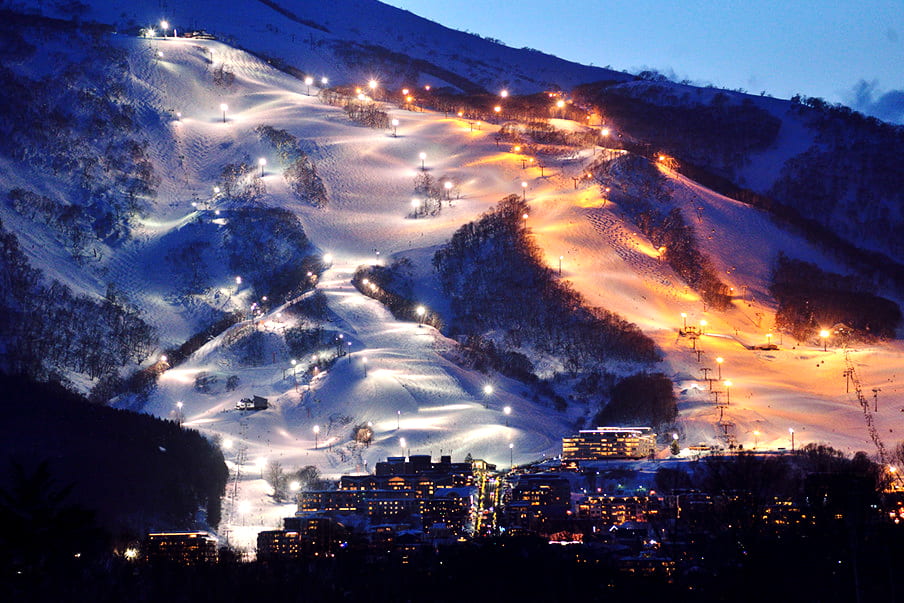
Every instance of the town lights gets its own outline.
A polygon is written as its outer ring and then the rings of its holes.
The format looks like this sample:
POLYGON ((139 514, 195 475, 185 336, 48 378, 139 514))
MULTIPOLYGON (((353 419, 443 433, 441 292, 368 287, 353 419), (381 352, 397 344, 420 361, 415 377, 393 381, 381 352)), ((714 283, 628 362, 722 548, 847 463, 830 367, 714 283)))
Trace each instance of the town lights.
POLYGON ((221 103, 220 105, 220 109, 222 112, 222 119, 223 123, 226 123, 226 113, 228 109, 228 105, 225 103, 221 103))

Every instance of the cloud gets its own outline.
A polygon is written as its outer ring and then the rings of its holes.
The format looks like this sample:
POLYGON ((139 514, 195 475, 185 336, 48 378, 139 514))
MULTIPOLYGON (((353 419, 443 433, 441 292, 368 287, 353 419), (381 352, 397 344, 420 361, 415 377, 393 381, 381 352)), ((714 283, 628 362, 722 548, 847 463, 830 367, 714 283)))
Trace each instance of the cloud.
POLYGON ((904 124, 904 90, 881 91, 877 81, 860 80, 853 88, 849 94, 848 103, 852 108, 865 114, 870 115, 891 123, 904 124))

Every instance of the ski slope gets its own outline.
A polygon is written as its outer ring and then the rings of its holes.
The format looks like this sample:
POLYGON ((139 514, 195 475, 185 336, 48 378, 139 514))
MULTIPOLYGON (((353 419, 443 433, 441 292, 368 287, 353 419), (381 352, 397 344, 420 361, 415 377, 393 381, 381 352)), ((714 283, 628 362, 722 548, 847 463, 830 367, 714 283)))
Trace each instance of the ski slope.
MULTIPOLYGON (((560 453, 561 437, 582 426, 595 410, 573 407, 561 414, 531 401, 525 385, 468 370, 454 363, 453 343, 431 327, 395 320, 387 310, 351 287, 355 267, 401 254, 414 260, 423 275, 436 247, 507 194, 524 192, 532 207, 528 222, 551 267, 561 265, 562 275, 589 300, 638 324, 665 351, 665 361, 657 368, 673 378, 679 397, 679 431, 683 445, 736 442, 747 448, 788 448, 793 428, 796 446, 821 441, 848 451, 876 452, 861 405, 845 388, 844 369, 854 366, 866 396, 879 387, 879 412, 870 417, 886 446, 893 446, 904 429, 904 402, 896 374, 904 354, 900 341, 844 351, 774 335, 779 351, 753 351, 773 328, 774 306, 767 294, 769 271, 778 250, 836 269, 832 259, 773 225, 761 212, 717 195, 663 168, 675 202, 686 208, 704 248, 725 280, 739 292, 730 312, 705 311, 701 302, 660 259, 648 241, 620 217, 618 207, 586 182, 575 188, 573 179, 598 149, 586 149, 578 158, 522 170, 519 156, 494 142, 495 125, 472 130, 466 121, 429 112, 390 111, 400 122, 397 135, 352 125, 340 109, 322 105, 301 82, 236 49, 215 41, 122 38, 134 77, 132 90, 162 183, 156 204, 127 248, 105 262, 110 275, 159 329, 166 344, 179 342, 204 323, 205 303, 184 308, 167 297, 167 270, 158 260, 165 241, 178 240, 180 228, 200 211, 212 219, 214 188, 222 165, 244 158, 267 157, 265 203, 295 211, 313 243, 334 259, 318 286, 327 296, 332 325, 350 344, 350 353, 310 381, 296 383, 281 332, 292 323, 274 310, 256 328, 266 331, 272 362, 258 367, 241 366, 229 346, 230 330, 207 344, 188 361, 165 372, 142 410, 220 437, 233 477, 224 503, 224 529, 236 545, 252 548, 257 531, 278 526, 295 506, 273 504, 262 476, 265 463, 278 460, 287 470, 314 464, 327 476, 366 470, 387 456, 422 454, 482 457, 502 467, 560 453), (332 203, 319 210, 291 196, 280 173, 279 159, 260 143, 253 129, 264 123, 297 135, 327 185, 332 203), (460 184, 462 196, 435 218, 409 219, 414 176, 420 171, 420 152, 431 175, 454 177, 460 184), (722 422, 700 368, 716 369, 715 357, 723 357, 722 377, 733 381, 722 422), (238 389, 198 393, 193 385, 199 372, 239 376, 238 389), (687 339, 678 336, 683 312, 694 326, 706 319, 699 362, 687 339), (350 444, 352 425, 372 422, 375 442, 365 449, 350 444), (270 398, 271 409, 244 413, 234 410, 236 400, 254 394, 270 398), (231 87, 215 87, 207 70, 224 63, 236 74, 231 87), (192 208, 193 198, 213 202, 209 211, 192 208), (482 392, 488 382, 495 388, 490 396, 482 392), (228 104, 225 123, 218 107, 228 104)), ((220 309, 246 308, 253 301, 222 266, 207 266, 222 285, 205 302, 220 309)), ((426 285, 418 302, 439 309, 445 303, 426 285)), ((313 361, 300 358, 299 374, 313 361)))

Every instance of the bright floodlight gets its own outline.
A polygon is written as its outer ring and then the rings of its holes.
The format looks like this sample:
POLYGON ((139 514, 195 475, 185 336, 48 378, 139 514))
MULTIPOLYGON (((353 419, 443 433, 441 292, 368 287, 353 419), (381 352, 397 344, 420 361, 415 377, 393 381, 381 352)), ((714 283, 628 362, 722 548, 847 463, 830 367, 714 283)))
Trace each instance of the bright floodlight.
POLYGON ((169 24, 166 20, 162 20, 160 23, 161 28, 165 30, 169 28, 169 24))
POLYGON ((182 409, 184 405, 182 401, 180 401, 176 403, 177 408, 180 410, 182 409))
POLYGON ((391 123, 394 127, 397 127, 399 124, 399 120, 397 119, 393 119, 391 123))
POLYGON ((447 190, 449 190, 453 187, 453 183, 450 181, 446 181, 444 184, 444 188, 447 190))
POLYGON ((419 152, 419 158, 423 160, 426 159, 426 154, 425 152, 421 152, 420 154, 419 152))
POLYGON ((492 385, 491 384, 488 384, 484 385, 483 390, 484 394, 489 396, 493 393, 494 389, 492 385))
POLYGON ((504 414, 506 415, 510 415, 512 411, 511 407, 509 406, 505 406, 503 409, 504 414))
POLYGON ((242 282, 242 277, 240 276, 236 276, 235 279, 236 285, 240 285, 242 282))
POLYGON ((300 481, 294 480, 290 482, 289 487, 290 491, 295 492, 299 491, 301 487, 300 481))
POLYGON ((522 181, 521 183, 521 187, 523 188, 527 188, 528 184, 526 181, 522 181))
POLYGON ((313 427, 313 431, 316 435, 317 434, 320 432, 320 426, 318 425, 314 425, 313 427))
POLYGON ((829 335, 830 334, 828 330, 821 330, 819 334, 821 338, 827 338, 829 335))
POLYGON ((375 80, 370 80, 368 84, 371 90, 375 90, 377 88, 378 84, 379 83, 375 80))
POLYGON ((321 84, 325 86, 328 82, 328 78, 326 77, 322 77, 321 80, 321 84))
POLYGON ((238 506, 239 513, 244 514, 248 513, 251 509, 251 505, 249 501, 241 501, 238 506))
POLYGON ((558 100, 556 104, 556 107, 561 109, 562 108, 565 106, 565 102, 562 100, 558 100))
POLYGON ((260 166, 264 166, 268 163, 267 162, 266 158, 260 157, 262 158, 259 158, 258 163, 260 166))
POLYGON ((601 131, 602 136, 608 136, 610 135, 610 131, 609 128, 603 128, 601 131))
POLYGON ((220 109, 223 111, 227 111, 228 109, 228 105, 225 103, 221 103, 220 105, 220 109))
POLYGON ((411 202, 412 208, 416 209, 420 207, 420 200, 416 198, 413 198, 411 202))
POLYGON ((222 443, 222 447, 227 450, 233 449, 232 448, 234 444, 234 443, 232 439, 224 439, 222 443))
POLYGON ((328 253, 323 256, 323 261, 326 263, 332 263, 333 257, 332 255, 328 253))
POLYGON ((509 92, 507 90, 503 90, 499 93, 502 98, 506 98, 509 96, 509 92))
POLYGON ((166 355, 160 355, 159 360, 159 362, 165 363, 168 359, 166 355))
POLYGON ((304 83, 309 86, 313 84, 313 78, 309 76, 305 78, 304 83))
POLYGON ((416 310, 416 312, 418 315, 419 316, 423 316, 425 313, 425 308, 422 306, 418 306, 416 310))

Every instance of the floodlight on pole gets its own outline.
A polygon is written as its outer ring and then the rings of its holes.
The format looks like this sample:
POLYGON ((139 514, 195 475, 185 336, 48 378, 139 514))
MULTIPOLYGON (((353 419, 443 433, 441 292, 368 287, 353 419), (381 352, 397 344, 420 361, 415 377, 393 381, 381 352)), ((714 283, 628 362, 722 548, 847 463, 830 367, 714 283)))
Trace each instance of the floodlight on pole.
POLYGON ((265 173, 264 169, 267 163, 267 162, 266 158, 262 157, 258 159, 258 164, 261 168, 261 172, 260 177, 264 177, 265 173))
POLYGON ((220 103, 220 108, 222 112, 222 119, 223 123, 226 123, 226 113, 228 109, 228 105, 225 103, 220 103))

